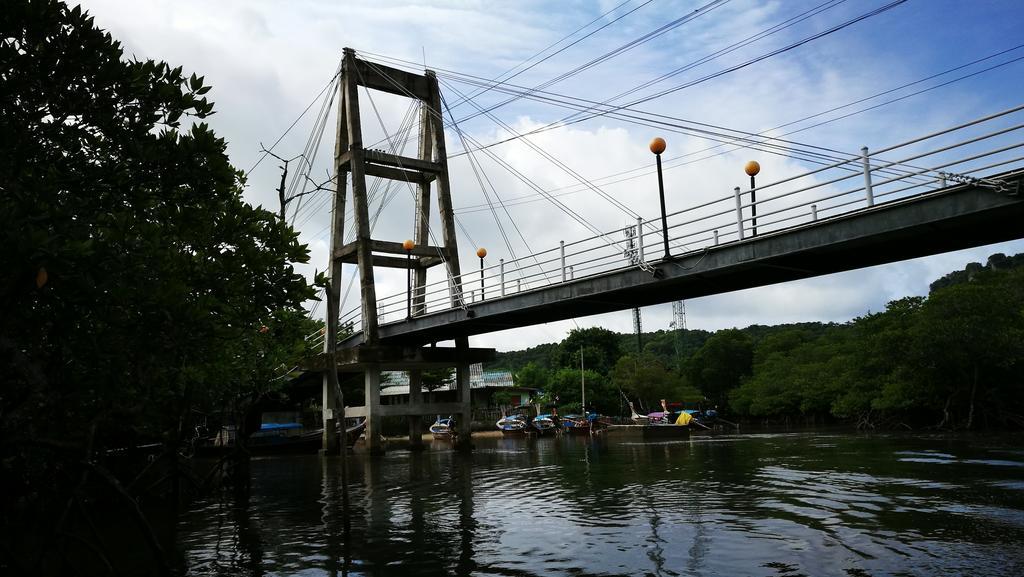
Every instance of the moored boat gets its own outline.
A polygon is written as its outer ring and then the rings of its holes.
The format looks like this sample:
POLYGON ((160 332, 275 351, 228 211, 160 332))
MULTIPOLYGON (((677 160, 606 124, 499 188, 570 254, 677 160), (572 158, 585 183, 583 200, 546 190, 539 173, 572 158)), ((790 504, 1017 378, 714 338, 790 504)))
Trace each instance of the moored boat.
POLYGON ((558 432, 559 416, 552 414, 541 414, 532 419, 531 425, 539 435, 552 435, 558 432))
MULTIPOLYGON (((288 454, 315 453, 322 448, 323 428, 310 429, 297 422, 287 423, 262 423, 260 429, 250 435, 246 443, 246 450, 253 454, 288 454)), ((226 453, 236 448, 237 436, 234 426, 226 426, 215 436, 198 440, 195 450, 197 455, 209 456, 226 453)), ((343 437, 348 447, 352 447, 365 430, 366 422, 364 417, 346 419, 346 428, 343 437)))
POLYGON ((641 426, 649 424, 650 418, 648 415, 641 415, 637 413, 634 406, 632 401, 627 402, 631 412, 631 419, 635 425, 639 425, 641 426))
POLYGON ((352 447, 355 443, 362 435, 366 426, 366 420, 364 417, 346 418, 345 440, 348 447, 352 447))
POLYGON ((455 425, 455 421, 451 416, 444 418, 438 416, 435 422, 429 429, 432 435, 435 440, 450 440, 454 438, 456 434, 455 425))
POLYGON ((668 424, 640 425, 621 425, 613 424, 604 428, 604 433, 610 436, 634 439, 671 439, 688 438, 690 434, 690 427, 668 424))
POLYGON ((633 438, 649 439, 664 438, 687 438, 690 433, 690 427, 695 421, 691 414, 681 409, 671 410, 663 398, 660 402, 663 410, 641 415, 637 413, 632 402, 628 403, 630 408, 632 425, 610 425, 605 428, 606 432, 611 435, 633 438))
POLYGON ((513 415, 504 416, 496 422, 496 427, 506 436, 516 436, 523 435, 529 432, 527 418, 520 414, 511 414, 513 415))
POLYGON ((586 416, 575 414, 570 414, 561 418, 562 431, 571 434, 589 434, 591 431, 591 420, 586 416))

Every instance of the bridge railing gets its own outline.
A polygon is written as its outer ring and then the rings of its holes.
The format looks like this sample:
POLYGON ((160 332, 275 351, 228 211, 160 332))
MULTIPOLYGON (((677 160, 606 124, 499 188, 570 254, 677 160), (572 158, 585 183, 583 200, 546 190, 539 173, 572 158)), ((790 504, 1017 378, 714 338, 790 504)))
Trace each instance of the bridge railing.
MULTIPOLYGON (((518 258, 498 262, 426 285, 414 294, 414 317, 459 307, 469 308, 479 303, 628 268, 654 271, 649 263, 661 260, 664 256, 664 239, 667 235, 672 258, 706 250, 717 245, 741 241, 869 209, 877 204, 935 192, 956 184, 969 183, 998 188, 1000 184, 985 177, 1021 165, 1023 105, 873 151, 863 148, 860 155, 850 155, 826 162, 812 170, 749 188, 736 187, 723 196, 667 214, 668 229, 662 232, 660 217, 603 233, 518 258)), ((408 315, 406 291, 378 298, 378 315, 382 324, 404 321, 408 315)), ((342 323, 349 331, 360 331, 360 308, 353 308, 340 317, 342 323)))

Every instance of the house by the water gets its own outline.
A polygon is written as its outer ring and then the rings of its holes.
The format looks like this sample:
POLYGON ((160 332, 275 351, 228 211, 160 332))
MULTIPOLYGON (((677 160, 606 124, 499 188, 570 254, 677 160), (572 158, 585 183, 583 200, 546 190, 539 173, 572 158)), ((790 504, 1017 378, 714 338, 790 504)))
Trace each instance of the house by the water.
MULTIPOLYGON (((538 394, 538 389, 516 386, 512 373, 505 370, 484 370, 480 363, 470 365, 471 402, 474 421, 491 423, 501 417, 502 407, 515 406, 528 403, 538 394), (496 393, 504 393, 496 399, 496 393)), ((408 404, 409 400, 409 386, 408 373, 400 371, 382 372, 381 404, 388 405, 408 404)), ((424 386, 423 393, 424 399, 430 402, 457 402, 456 386, 453 380, 429 392, 424 386)))

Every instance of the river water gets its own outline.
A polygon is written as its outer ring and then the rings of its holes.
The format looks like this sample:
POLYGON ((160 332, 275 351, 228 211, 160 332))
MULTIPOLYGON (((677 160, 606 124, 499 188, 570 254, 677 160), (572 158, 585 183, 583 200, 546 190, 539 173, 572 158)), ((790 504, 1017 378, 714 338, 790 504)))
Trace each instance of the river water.
POLYGON ((350 456, 350 521, 347 533, 342 514, 340 459, 315 457, 267 457, 252 462, 252 490, 247 498, 222 497, 198 502, 178 521, 178 553, 188 575, 376 575, 573 576, 702 575, 745 576, 1024 575, 1024 446, 1020 437, 967 437, 797 433, 700 436, 681 441, 651 442, 566 437, 545 439, 474 438, 473 454, 458 454, 437 440, 424 452, 393 451, 381 458, 350 456))

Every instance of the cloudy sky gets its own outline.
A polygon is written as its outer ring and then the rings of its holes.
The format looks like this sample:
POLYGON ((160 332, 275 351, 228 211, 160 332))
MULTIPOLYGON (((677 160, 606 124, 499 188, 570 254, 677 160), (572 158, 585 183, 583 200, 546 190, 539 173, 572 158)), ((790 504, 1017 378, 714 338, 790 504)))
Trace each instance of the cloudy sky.
MULTIPOLYGON (((280 161, 261 157, 261 142, 285 159, 316 149, 310 178, 325 182, 333 146, 334 115, 317 122, 344 47, 352 47, 371 60, 396 59, 438 70, 446 100, 462 134, 450 128, 446 136, 463 267, 475 266, 474 247, 487 247, 489 263, 590 236, 590 232, 485 153, 462 154, 464 141, 487 144, 558 121, 573 112, 535 99, 514 99, 495 91, 477 95, 472 102, 492 110, 490 119, 460 97, 479 91, 470 81, 503 78, 515 85, 593 101, 606 101, 642 85, 651 84, 610 102, 621 104, 644 98, 635 110, 751 132, 771 131, 799 144, 853 154, 865 145, 876 149, 1018 105, 1024 82, 1024 54, 1019 25, 1024 16, 1020 0, 910 0, 816 39, 815 35, 892 4, 891 0, 770 1, 756 0, 442 1, 404 2, 368 1, 88 0, 83 6, 136 57, 161 59, 206 77, 217 112, 210 123, 228 142, 233 164, 250 172, 247 199, 275 211, 280 161), (507 206, 490 211, 480 183, 507 206), (809 41, 772 57, 759 58, 804 39, 809 41), (752 64, 718 75, 752 59, 752 64)), ((762 164, 761 178, 772 182, 816 167, 796 158, 729 147, 700 152, 716 143, 672 130, 601 116, 532 135, 529 140, 562 166, 517 139, 487 150, 602 231, 624 226, 634 219, 580 180, 580 176, 646 219, 658 216, 657 185, 647 144, 654 135, 666 137, 666 193, 669 212, 726 195, 745 182, 742 165, 753 158, 762 164)), ((1024 242, 1017 241, 857 271, 686 301, 688 328, 709 329, 802 321, 848 321, 906 295, 923 295, 934 278, 996 252, 1022 253, 1024 242)), ((364 142, 382 149, 403 139, 396 137, 409 110, 407 101, 377 93, 362 99, 364 142)), ((326 268, 330 202, 326 192, 313 192, 291 213, 312 253, 309 271, 326 268)), ((571 320, 477 337, 472 344, 508 350, 562 339, 574 325, 571 320)), ((373 237, 400 241, 411 236, 412 206, 408 189, 394 188, 377 224, 373 237)), ((578 326, 601 326, 624 332, 632 330, 631 314, 627 311, 575 320, 578 326)), ((672 318, 669 304, 642 309, 645 330, 667 329, 672 318)), ((378 273, 378 295, 404 291, 401 274, 378 273)), ((342 308, 358 306, 355 290, 342 308)), ((295 193, 314 187, 296 180, 295 193)), ((416 155, 415 140, 403 154, 416 155)))

